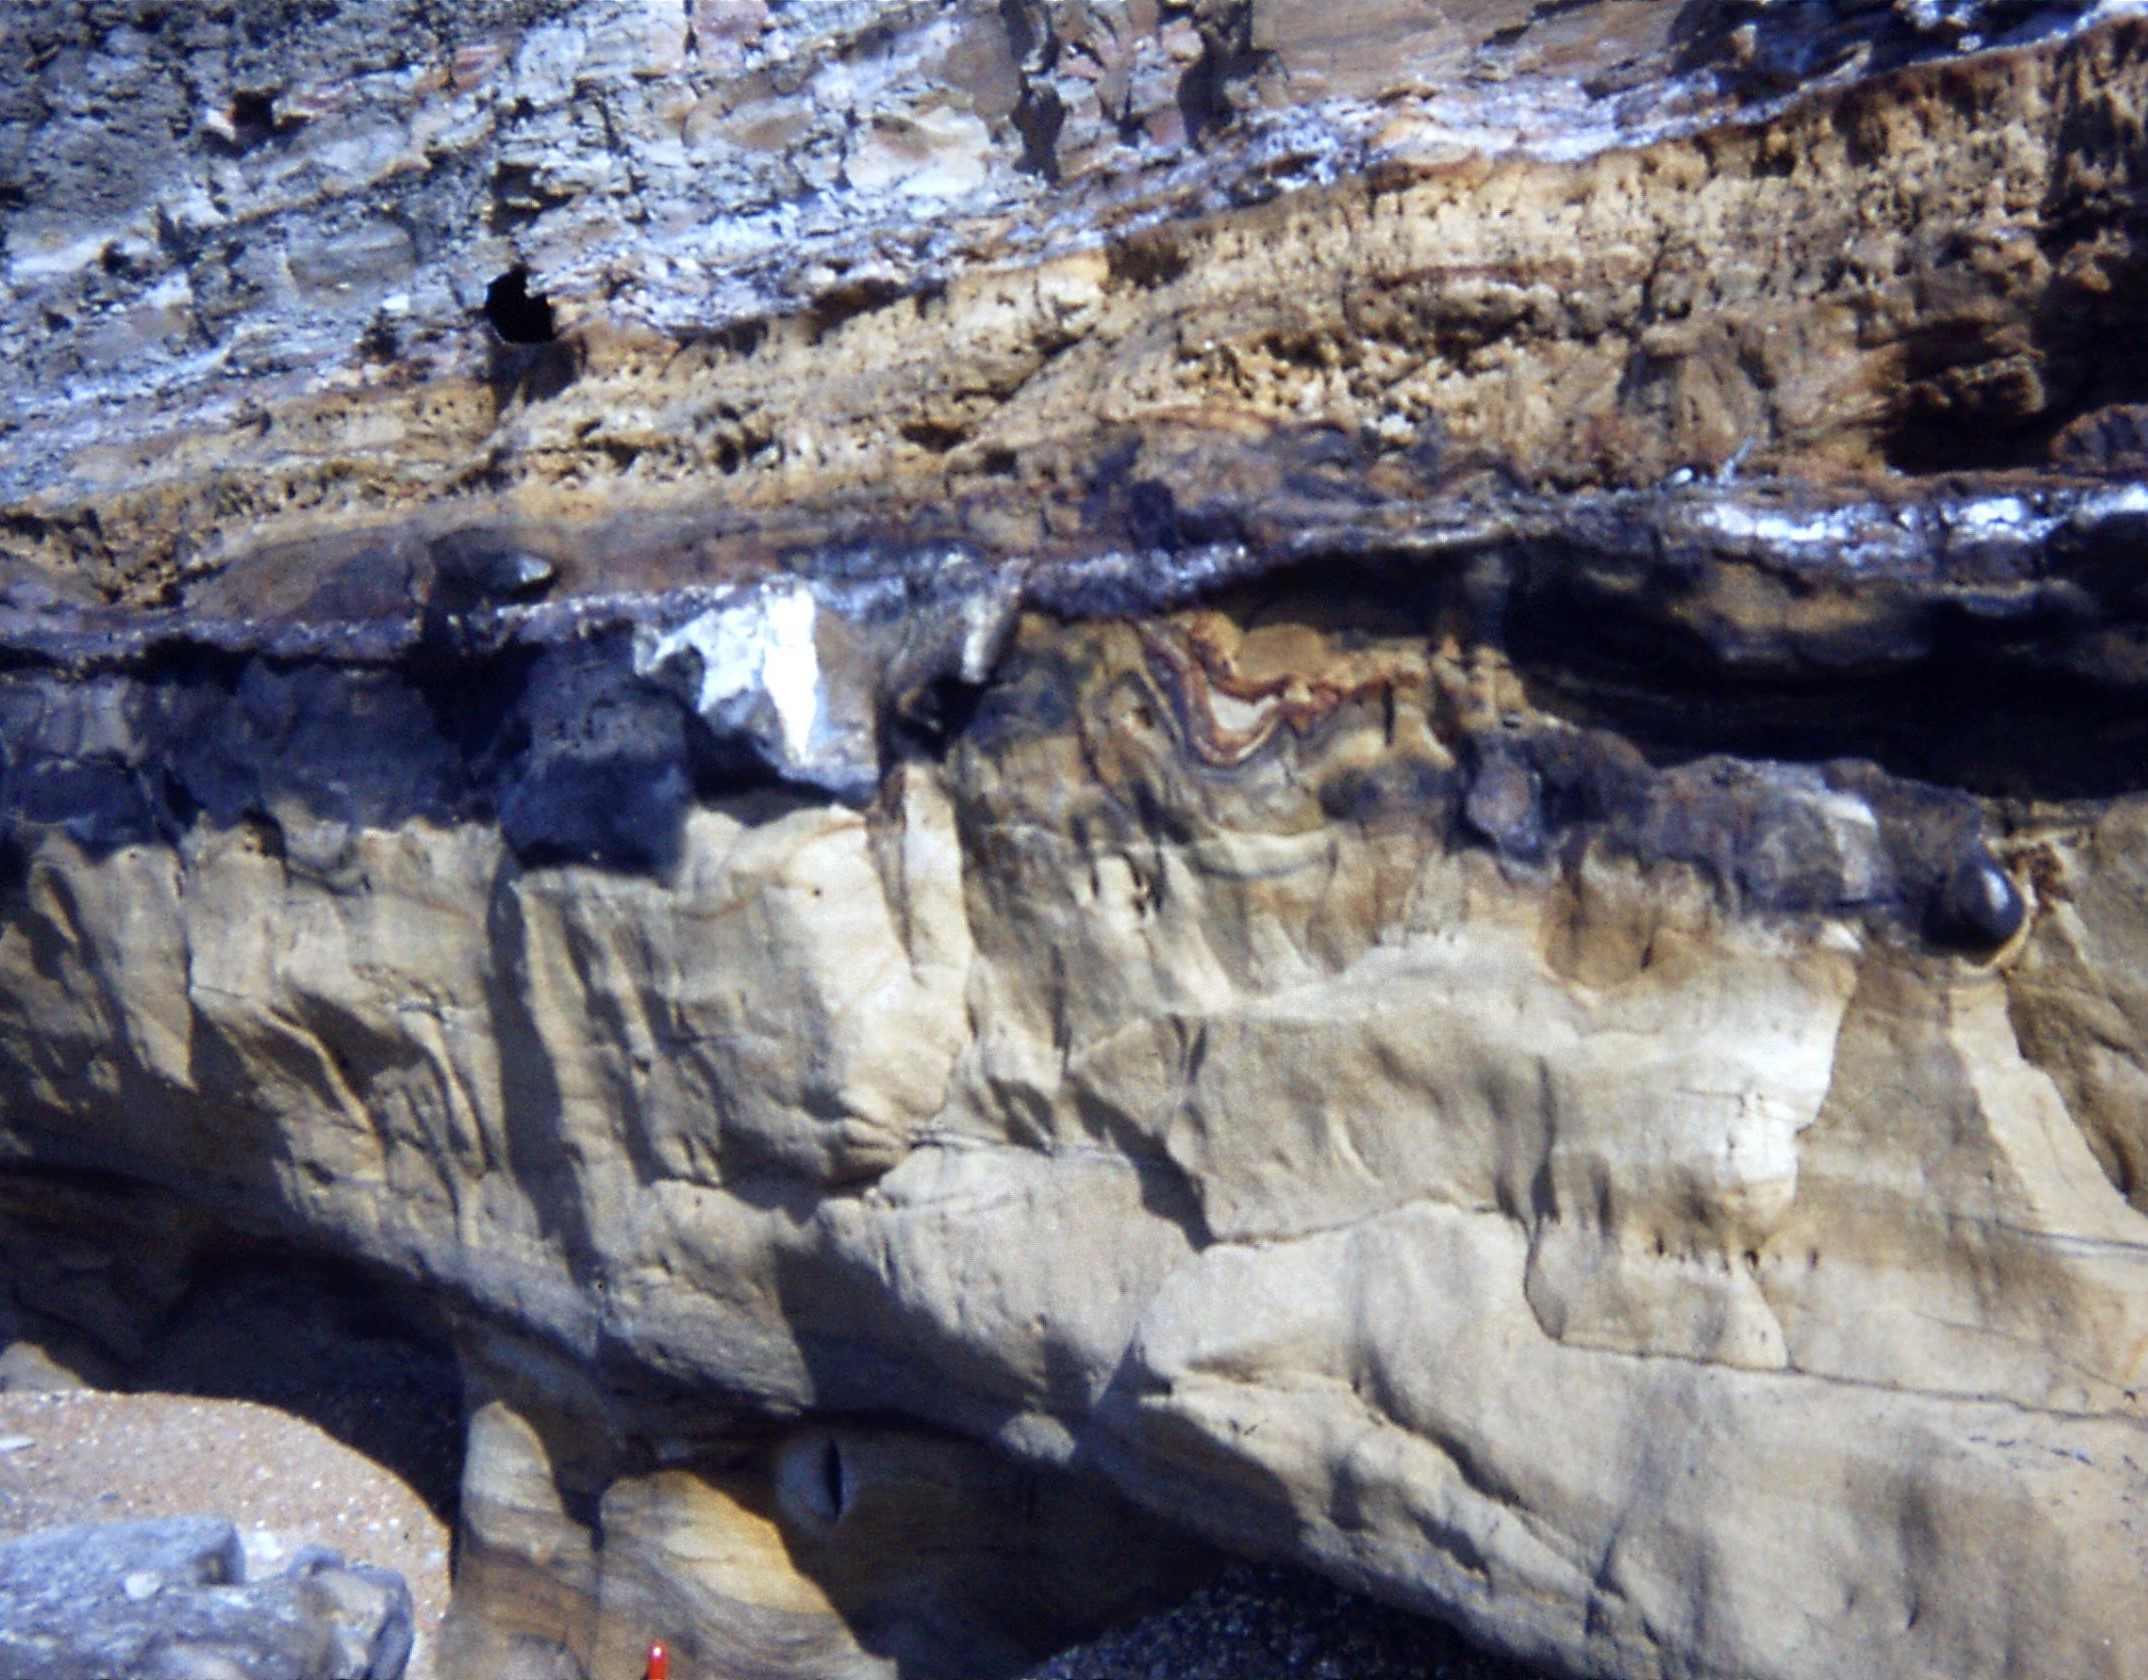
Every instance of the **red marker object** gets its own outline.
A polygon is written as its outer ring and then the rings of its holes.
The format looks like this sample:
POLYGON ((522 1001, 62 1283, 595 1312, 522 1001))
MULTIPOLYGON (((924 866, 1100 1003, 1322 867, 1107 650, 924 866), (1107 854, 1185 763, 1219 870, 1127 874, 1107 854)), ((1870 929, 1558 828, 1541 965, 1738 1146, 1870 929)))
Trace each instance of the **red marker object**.
POLYGON ((664 1644, 654 1643, 648 1647, 645 1680, 669 1680, 669 1656, 664 1644))

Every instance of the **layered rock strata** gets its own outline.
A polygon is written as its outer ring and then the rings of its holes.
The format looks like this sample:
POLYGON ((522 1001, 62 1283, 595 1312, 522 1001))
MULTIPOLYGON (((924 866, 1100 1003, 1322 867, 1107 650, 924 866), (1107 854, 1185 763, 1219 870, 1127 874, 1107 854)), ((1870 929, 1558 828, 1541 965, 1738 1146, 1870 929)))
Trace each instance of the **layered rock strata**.
MULTIPOLYGON (((94 426, 61 414, 63 376, 107 381, 70 323, 9 388, 0 877, 0 1248, 26 1335, 130 1359, 195 1270, 244 1240, 342 1260, 445 1315, 472 1395, 454 1653, 466 1673, 631 1675, 652 1631, 711 1672, 1001 1674, 1201 1573, 1204 1545, 1294 1557, 1560 1673, 1734 1678, 2148 1673, 2144 1049, 2142 477, 2131 324, 2139 318, 2142 25, 1979 7, 1665 8, 1361 8, 1363 32, 1294 30, 1288 7, 671 7, 680 62, 601 57, 619 8, 441 56, 366 122, 444 114, 406 191, 437 211, 491 169, 520 245, 493 302, 491 366, 437 291, 310 379, 276 284, 247 304, 279 366, 202 320, 244 414, 168 344, 94 426), (760 254, 710 254, 759 225, 688 226, 666 123, 796 122, 763 152, 799 169, 860 86, 889 101, 760 254), (950 204, 879 268, 830 251, 921 198, 950 204), (915 78, 998 55, 996 107, 915 78)), ((272 266, 388 180, 299 74, 223 103, 226 190, 309 192, 237 216, 272 266)), ((10 231, 14 294, 65 315, 84 272, 27 262, 10 231)), ((441 282, 417 236, 364 287, 441 282)))

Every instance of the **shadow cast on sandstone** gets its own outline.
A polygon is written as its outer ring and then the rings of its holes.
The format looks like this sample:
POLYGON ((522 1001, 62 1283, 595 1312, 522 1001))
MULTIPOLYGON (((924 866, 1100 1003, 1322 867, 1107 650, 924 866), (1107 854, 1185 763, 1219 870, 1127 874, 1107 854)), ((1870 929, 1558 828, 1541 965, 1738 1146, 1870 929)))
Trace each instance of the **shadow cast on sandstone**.
POLYGON ((75 1386, 255 1402, 302 1419, 393 1473, 445 1522, 455 1521, 465 1422, 460 1368, 446 1327, 426 1297, 403 1280, 326 1253, 309 1255, 203 1219, 142 1186, 64 1171, 9 1180, 0 1249, 12 1285, 0 1331, 0 1387, 75 1386))

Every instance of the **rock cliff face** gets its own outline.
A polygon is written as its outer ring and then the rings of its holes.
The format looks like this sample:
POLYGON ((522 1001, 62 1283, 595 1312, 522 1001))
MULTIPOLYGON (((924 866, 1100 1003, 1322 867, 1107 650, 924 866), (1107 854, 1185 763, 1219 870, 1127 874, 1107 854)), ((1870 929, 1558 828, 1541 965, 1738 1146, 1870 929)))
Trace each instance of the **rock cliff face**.
POLYGON ((1199 1576, 1206 1542, 1301 1560, 1557 1672, 1760 1680, 2148 1673, 2148 915, 2143 305, 2148 23, 2009 5, 646 4, 169 8, 51 1, 12 8, 0 397, 0 1247, 22 1336, 127 1365, 203 1267, 263 1249, 339 1259, 445 1320, 472 1396, 452 1673, 631 1675, 653 1634, 703 1673, 997 1675, 1199 1576))

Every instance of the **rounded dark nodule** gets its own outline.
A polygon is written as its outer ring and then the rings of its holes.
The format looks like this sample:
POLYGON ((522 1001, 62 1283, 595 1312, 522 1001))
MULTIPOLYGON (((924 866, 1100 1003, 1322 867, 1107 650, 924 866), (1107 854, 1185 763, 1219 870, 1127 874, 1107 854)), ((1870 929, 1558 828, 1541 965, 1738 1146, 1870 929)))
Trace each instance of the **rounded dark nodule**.
POLYGON ((2027 903, 2007 872, 1981 847, 1966 852, 1936 889, 1928 918, 1929 933, 1940 942, 1963 950, 1990 951, 2006 944, 2021 928, 2027 916, 2027 903))
POLYGON ((1545 844, 1537 778, 1528 766, 1506 751, 1487 752, 1465 796, 1462 813, 1469 826, 1505 854, 1530 862, 1542 856, 1545 844))
POLYGON ((528 290, 528 270, 518 267, 498 276, 488 285, 483 312, 486 319, 503 340, 519 344, 551 343, 557 335, 553 307, 546 298, 528 290))

